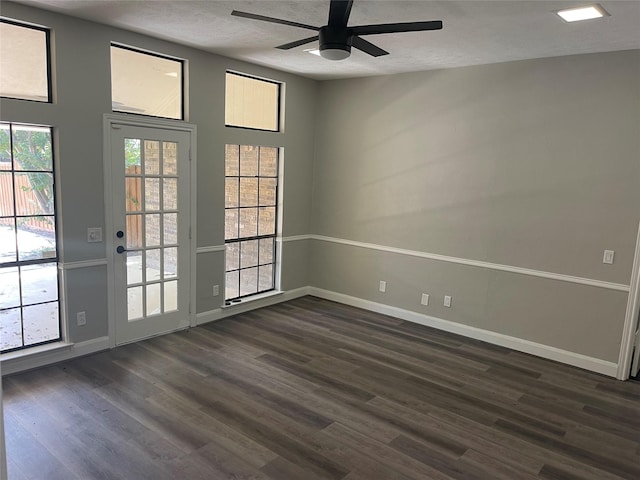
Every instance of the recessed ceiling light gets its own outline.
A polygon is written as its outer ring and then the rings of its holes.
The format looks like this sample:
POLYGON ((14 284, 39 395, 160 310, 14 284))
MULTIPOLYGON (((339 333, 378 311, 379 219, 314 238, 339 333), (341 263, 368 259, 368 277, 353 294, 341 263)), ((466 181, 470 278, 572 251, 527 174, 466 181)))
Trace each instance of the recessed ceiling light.
POLYGON ((311 54, 318 56, 321 56, 319 49, 305 49, 304 51, 311 54))
POLYGON ((597 5, 592 5, 561 10, 556 12, 564 21, 569 22, 579 21, 604 17, 609 15, 601 6, 596 4, 597 5))

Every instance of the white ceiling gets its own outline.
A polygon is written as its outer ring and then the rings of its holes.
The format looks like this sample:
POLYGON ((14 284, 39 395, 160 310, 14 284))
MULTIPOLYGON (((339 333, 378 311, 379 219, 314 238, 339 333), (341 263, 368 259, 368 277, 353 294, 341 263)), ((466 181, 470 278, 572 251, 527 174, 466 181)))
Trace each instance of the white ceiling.
POLYGON ((331 61, 303 52, 310 44, 286 52, 272 47, 314 35, 310 30, 230 16, 233 9, 319 26, 327 24, 329 0, 233 0, 229 1, 161 0, 25 0, 18 2, 123 28, 230 57, 318 79, 355 77, 494 63, 526 59, 631 49, 640 49, 640 0, 603 0, 599 2, 612 16, 606 18, 569 24, 564 22, 552 12, 563 8, 590 4, 590 0, 561 1, 551 0, 471 0, 463 1, 441 0, 355 0, 348 25, 433 20, 443 20, 444 27, 442 31, 402 33, 366 36, 367 40, 390 52, 387 56, 373 58, 354 49, 351 57, 342 61, 331 61))

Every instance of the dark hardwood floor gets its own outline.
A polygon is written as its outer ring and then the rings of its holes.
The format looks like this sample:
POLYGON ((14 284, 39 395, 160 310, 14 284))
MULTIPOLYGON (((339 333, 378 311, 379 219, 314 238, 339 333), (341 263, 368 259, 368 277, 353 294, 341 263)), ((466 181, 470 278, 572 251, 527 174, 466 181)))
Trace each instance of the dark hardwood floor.
POLYGON ((10 480, 139 479, 405 480, 410 479, 640 479, 640 382, 622 382, 582 370, 309 296, 200 327, 126 346, 107 352, 4 378, 5 423, 10 480))

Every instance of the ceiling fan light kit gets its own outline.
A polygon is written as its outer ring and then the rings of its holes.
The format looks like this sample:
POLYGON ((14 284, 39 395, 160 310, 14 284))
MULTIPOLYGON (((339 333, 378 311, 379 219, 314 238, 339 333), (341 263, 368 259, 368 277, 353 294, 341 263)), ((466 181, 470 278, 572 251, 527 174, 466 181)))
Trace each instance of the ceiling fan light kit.
POLYGON ((326 59, 335 61, 339 60, 343 60, 347 58, 351 55, 351 51, 350 46, 348 49, 336 48, 328 48, 324 47, 326 48, 321 48, 320 52, 320 56, 326 59))
POLYGON ((319 32, 319 45, 320 55, 324 58, 330 60, 342 60, 347 58, 351 55, 352 37, 346 29, 340 29, 327 26, 321 28, 319 32))
POLYGON ((275 48, 287 50, 316 41, 318 41, 320 54, 323 58, 330 60, 343 60, 350 56, 352 46, 374 57, 384 56, 389 53, 364 39, 360 36, 380 34, 436 30, 442 29, 442 21, 410 22, 359 26, 351 27, 347 26, 353 0, 331 0, 328 22, 327 26, 317 27, 282 19, 233 10, 231 14, 240 17, 297 27, 316 31, 319 35, 281 45, 275 48))

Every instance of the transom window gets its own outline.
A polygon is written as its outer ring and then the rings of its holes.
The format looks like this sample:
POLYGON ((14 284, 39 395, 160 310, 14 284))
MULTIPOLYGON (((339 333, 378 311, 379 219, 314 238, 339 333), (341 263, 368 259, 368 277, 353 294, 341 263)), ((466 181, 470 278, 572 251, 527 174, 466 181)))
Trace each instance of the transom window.
POLYGON ((25 25, 17 22, 4 19, 0 19, 0 96, 11 98, 44 102, 51 102, 50 81, 49 40, 49 31, 43 28, 25 25))
POLYGON ((280 132, 280 106, 281 84, 277 82, 253 77, 237 73, 227 72, 226 77, 225 110, 225 125, 230 126, 269 131, 280 132))
POLYGON ((279 149, 275 147, 235 145, 226 145, 225 168, 225 229, 226 265, 225 300, 229 303, 251 295, 275 289, 275 267, 276 263, 275 242, 277 231, 278 167, 279 149))
POLYGON ((58 340, 60 336, 56 228, 56 217, 51 129, 46 127, 0 123, 0 351, 5 352, 58 340))
POLYGON ((184 119, 183 104, 183 61, 156 54, 147 53, 127 47, 111 45, 111 54, 112 106, 113 111, 176 119, 184 119))

